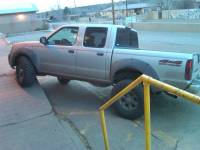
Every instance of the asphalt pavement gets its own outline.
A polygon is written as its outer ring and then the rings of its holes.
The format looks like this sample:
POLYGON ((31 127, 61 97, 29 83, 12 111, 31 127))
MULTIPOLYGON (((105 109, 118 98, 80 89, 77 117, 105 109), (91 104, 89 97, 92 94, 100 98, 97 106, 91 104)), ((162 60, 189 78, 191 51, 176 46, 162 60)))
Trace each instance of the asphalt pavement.
MULTIPOLYGON (((62 117, 64 121, 65 120, 70 120, 73 126, 78 130, 80 135, 84 137, 89 145, 93 150, 100 150, 104 149, 103 137, 101 132, 100 119, 98 108, 108 99, 109 95, 110 88, 96 88, 84 82, 75 81, 71 81, 67 86, 60 86, 55 77, 46 77, 39 80, 39 81, 52 105, 57 115, 62 117)), ((120 117, 116 114, 112 108, 106 111, 106 117, 111 149, 116 150, 125 150, 136 149, 141 150, 145 148, 143 121, 143 118, 133 121, 124 119, 120 117)), ((163 150, 173 150, 176 144, 176 139, 173 139, 173 141, 168 141, 166 142, 155 135, 152 135, 152 149, 163 150)))
POLYGON ((161 51, 175 52, 184 53, 200 53, 200 33, 179 32, 166 32, 148 31, 138 31, 139 43, 140 48, 143 49, 161 51))
MULTIPOLYGON (((67 86, 60 86, 55 77, 44 77, 40 82, 57 115, 62 116, 63 120, 70 120, 72 124, 79 132, 79 134, 85 138, 92 149, 99 150, 104 149, 103 139, 101 131, 100 120, 98 109, 108 99, 111 87, 105 88, 101 88, 95 87, 84 82, 72 81, 67 86)), ((196 150, 200 149, 199 140, 200 130, 198 129, 200 124, 199 114, 200 110, 199 106, 180 98, 176 99, 164 95, 152 96, 151 112, 152 118, 152 149, 161 150, 189 150, 191 149, 196 150)), ((106 118, 111 149, 120 150, 128 150, 133 148, 140 150, 144 149, 144 118, 142 117, 134 121, 123 119, 116 114, 111 107, 106 113, 106 118)))

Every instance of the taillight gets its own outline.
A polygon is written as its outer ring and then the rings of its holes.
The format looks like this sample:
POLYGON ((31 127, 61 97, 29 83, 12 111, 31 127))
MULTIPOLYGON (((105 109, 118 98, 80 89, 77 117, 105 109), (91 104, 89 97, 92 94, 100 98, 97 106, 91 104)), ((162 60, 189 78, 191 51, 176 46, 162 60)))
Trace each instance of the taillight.
POLYGON ((191 80, 192 75, 192 71, 193 61, 192 60, 188 60, 186 64, 185 75, 185 79, 187 80, 191 80))

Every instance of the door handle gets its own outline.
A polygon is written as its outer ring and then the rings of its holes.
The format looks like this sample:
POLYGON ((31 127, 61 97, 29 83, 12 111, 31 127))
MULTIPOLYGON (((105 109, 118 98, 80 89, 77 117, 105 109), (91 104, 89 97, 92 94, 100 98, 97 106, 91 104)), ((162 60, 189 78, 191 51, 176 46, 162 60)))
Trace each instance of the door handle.
POLYGON ((99 56, 103 56, 105 54, 100 52, 99 52, 95 55, 99 56))
POLYGON ((69 53, 74 53, 74 50, 68 50, 69 53))

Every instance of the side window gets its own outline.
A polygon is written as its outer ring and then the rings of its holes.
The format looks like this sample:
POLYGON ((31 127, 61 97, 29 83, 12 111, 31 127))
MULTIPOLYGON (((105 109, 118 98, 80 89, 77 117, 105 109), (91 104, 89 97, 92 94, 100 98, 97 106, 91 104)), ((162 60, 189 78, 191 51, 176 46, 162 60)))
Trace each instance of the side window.
POLYGON ((51 45, 60 45, 71 46, 75 44, 76 43, 76 39, 78 34, 78 28, 76 27, 65 27, 61 29, 50 37, 48 40, 48 44, 51 45))
POLYGON ((105 46, 107 34, 107 28, 99 27, 89 27, 87 28, 86 29, 86 30, 84 38, 83 45, 86 47, 103 48, 105 46))
POLYGON ((116 47, 127 47, 134 48, 138 48, 138 37, 137 32, 134 31, 128 28, 118 28, 117 31, 116 39, 115 44, 116 47))

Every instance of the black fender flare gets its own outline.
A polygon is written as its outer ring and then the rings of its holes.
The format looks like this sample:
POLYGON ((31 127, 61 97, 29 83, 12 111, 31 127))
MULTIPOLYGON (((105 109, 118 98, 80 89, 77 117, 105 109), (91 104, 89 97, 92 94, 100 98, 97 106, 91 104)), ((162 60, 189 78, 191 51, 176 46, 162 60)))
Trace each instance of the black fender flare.
POLYGON ((36 55, 32 50, 25 48, 21 49, 18 49, 14 52, 12 57, 11 60, 11 66, 16 66, 17 60, 20 56, 24 56, 28 58, 34 66, 37 72, 39 68, 38 65, 38 63, 39 65, 38 60, 36 55))
POLYGON ((126 69, 130 69, 137 70, 143 74, 145 74, 154 78, 158 80, 159 80, 159 77, 155 70, 147 63, 141 60, 135 59, 123 59, 119 61, 116 61, 113 65, 112 63, 111 74, 111 79, 113 80, 116 73, 121 70, 126 69))

